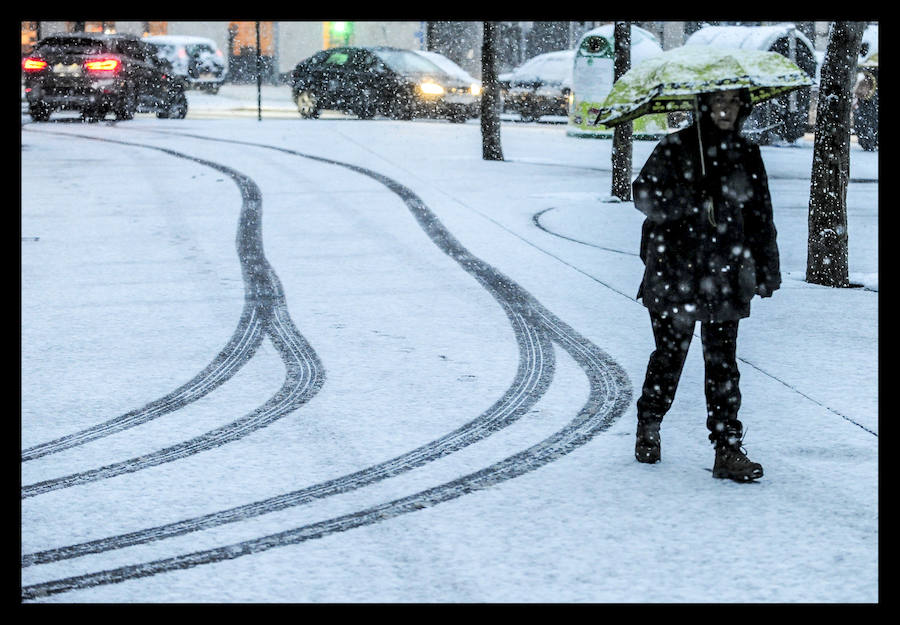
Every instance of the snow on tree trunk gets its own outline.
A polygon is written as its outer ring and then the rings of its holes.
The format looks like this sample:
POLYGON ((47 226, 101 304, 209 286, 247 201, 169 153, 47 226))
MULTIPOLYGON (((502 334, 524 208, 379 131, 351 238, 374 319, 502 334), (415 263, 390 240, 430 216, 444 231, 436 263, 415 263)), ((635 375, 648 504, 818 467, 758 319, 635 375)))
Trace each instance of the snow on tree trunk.
POLYGON ((850 133, 851 93, 853 81, 857 68, 857 58, 865 23, 837 21, 831 24, 824 62, 822 66, 815 125, 815 134, 808 222, 808 251, 806 280, 811 283, 835 287, 849 287, 848 264, 848 243, 846 197, 850 162, 850 133))
POLYGON ((500 96, 496 68, 496 42, 498 26, 495 22, 484 21, 483 26, 482 60, 481 125, 483 160, 504 160, 502 150, 500 138, 499 101, 500 96))
MULTIPOLYGON (((612 149, 612 195, 626 201, 631 201, 632 143, 632 122, 627 122, 614 126, 612 149)), ((630 22, 615 22, 614 31, 614 80, 618 80, 630 67, 630 49, 631 43, 630 22)))

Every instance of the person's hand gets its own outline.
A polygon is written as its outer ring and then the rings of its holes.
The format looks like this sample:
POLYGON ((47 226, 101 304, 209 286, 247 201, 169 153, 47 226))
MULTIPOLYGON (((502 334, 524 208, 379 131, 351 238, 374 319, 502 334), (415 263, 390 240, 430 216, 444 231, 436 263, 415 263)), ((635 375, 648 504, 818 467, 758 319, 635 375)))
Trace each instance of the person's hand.
POLYGON ((756 291, 759 296, 763 298, 767 298, 772 296, 772 293, 765 284, 758 284, 756 291))

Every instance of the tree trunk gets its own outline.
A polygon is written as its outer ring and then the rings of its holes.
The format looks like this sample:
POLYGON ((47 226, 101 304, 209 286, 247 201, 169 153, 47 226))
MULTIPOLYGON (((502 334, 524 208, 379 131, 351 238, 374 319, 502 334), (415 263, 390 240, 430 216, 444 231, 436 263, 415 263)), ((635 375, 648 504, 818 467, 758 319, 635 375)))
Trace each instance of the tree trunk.
POLYGON ((821 76, 816 115, 815 134, 808 222, 808 251, 806 280, 811 283, 835 287, 849 287, 848 264, 848 240, 846 198, 850 161, 850 134, 851 92, 857 68, 857 58, 865 23, 838 21, 832 22, 821 76))
MULTIPOLYGON (((632 135, 633 127, 631 121, 614 126, 611 161, 612 159, 612 195, 624 201, 631 201, 632 147, 632 135)), ((630 22, 615 22, 614 31, 614 80, 618 80, 631 66, 630 57, 631 41, 630 22)))
POLYGON ((482 62, 481 124, 483 160, 504 160, 502 150, 500 136, 499 103, 500 95, 496 69, 496 35, 498 27, 496 23, 485 21, 483 25, 482 62))

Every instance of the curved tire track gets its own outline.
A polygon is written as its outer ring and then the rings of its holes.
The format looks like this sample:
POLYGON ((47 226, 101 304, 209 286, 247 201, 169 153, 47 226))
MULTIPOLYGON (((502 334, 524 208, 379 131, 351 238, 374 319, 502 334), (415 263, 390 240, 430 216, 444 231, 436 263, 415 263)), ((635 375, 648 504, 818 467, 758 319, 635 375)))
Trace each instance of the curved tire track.
MULTIPOLYGON (((317 485, 308 490, 318 493, 312 499, 360 487, 376 480, 409 470, 473 443, 516 420, 536 403, 549 385, 553 370, 552 349, 548 349, 546 338, 538 337, 532 327, 519 321, 520 317, 496 291, 495 287, 481 281, 501 304, 511 321, 520 351, 520 367, 512 386, 492 408, 462 428, 398 459, 341 479, 323 492, 317 485), (528 345, 545 344, 534 358, 528 345), (383 474, 382 468, 392 465, 391 473, 383 474)), ((147 455, 98 468, 22 487, 23 498, 140 470, 179 459, 238 439, 274 421, 308 401, 321 385, 313 373, 296 381, 295 389, 287 382, 271 401, 244 418, 195 438, 147 455), (302 399, 295 405, 285 402, 297 395, 302 399)), ((224 166, 160 147, 105 139, 95 139, 155 149, 216 168, 232 177, 240 187, 244 203, 238 235, 238 251, 250 300, 267 313, 259 341, 265 333, 276 339, 271 325, 272 313, 263 302, 275 300, 276 319, 289 319, 280 283, 263 256, 259 221, 261 194, 251 179, 224 166)), ((115 537, 89 543, 90 547, 70 546, 24 557, 23 562, 74 557, 72 548, 98 550, 96 543, 115 544, 115 537)), ((284 507, 282 501, 274 501, 269 508, 251 504, 230 514, 214 514, 216 525, 246 518, 247 509, 263 510, 260 514, 284 507)), ((297 341, 305 347, 295 352, 278 349, 290 372, 293 357, 309 355, 318 364, 315 355, 296 330, 291 330, 297 341)), ((169 536, 167 530, 185 534, 184 522, 179 522, 160 533, 153 528, 139 532, 141 543, 169 536)), ((290 493, 277 499, 295 499, 290 493)), ((104 546, 100 551, 118 547, 104 546)), ((376 174, 357 168, 361 173, 376 174)), ((201 522, 205 527, 210 520, 201 522)))
POLYGON ((258 316, 256 306, 249 301, 245 306, 236 329, 230 341, 208 366, 190 381, 169 394, 138 409, 76 433, 34 446, 23 451, 21 461, 25 462, 68 449, 137 426, 181 408, 201 398, 231 378, 253 355, 264 338, 264 332, 258 316))
POLYGON ((553 374, 553 357, 552 346, 546 334, 528 326, 520 316, 516 315, 511 320, 520 336, 523 353, 515 383, 498 402, 475 420, 444 436, 412 451, 366 469, 302 489, 233 508, 165 525, 68 546, 24 555, 22 559, 22 567, 57 561, 137 545, 207 529, 304 504, 333 495, 348 492, 412 470, 470 445, 509 425, 531 409, 549 385, 553 374))
POLYGON ((57 134, 152 149, 211 167, 231 177, 240 189, 242 201, 236 245, 245 285, 245 309, 232 341, 214 362, 191 382, 168 396, 141 409, 77 434, 49 443, 39 452, 32 448, 29 459, 56 452, 135 426, 184 406, 204 396, 232 376, 253 354, 265 335, 270 336, 286 368, 286 379, 280 390, 262 406, 240 419, 187 441, 146 455, 98 468, 22 487, 22 498, 136 471, 172 461, 234 441, 284 416, 306 403, 318 392, 324 381, 324 372, 316 353, 291 322, 280 281, 263 254, 261 223, 261 194, 257 185, 248 177, 223 165, 160 147, 66 133, 57 134))
POLYGON ((284 546, 291 545, 383 521, 457 498, 469 493, 486 488, 536 469, 569 453, 606 429, 627 409, 632 390, 626 375, 608 356, 547 311, 538 310, 543 326, 553 333, 553 339, 574 358, 587 374, 591 389, 588 400, 576 417, 569 425, 534 446, 481 470, 433 488, 356 512, 274 534, 225 546, 143 563, 26 586, 22 590, 23 599, 33 599, 74 590, 115 583, 232 559, 284 546))
MULTIPOLYGON (((343 477, 296 491, 231 509, 158 527, 35 553, 23 555, 23 567, 149 542, 241 520, 362 487, 380 480, 408 471, 467 446, 510 424, 526 413, 542 396, 552 380, 554 363, 552 347, 545 331, 527 320, 507 302, 508 297, 494 284, 486 268, 459 246, 453 253, 464 267, 479 274, 484 285, 500 304, 510 320, 519 348, 519 367, 514 381, 501 399, 479 417, 458 429, 417 449, 386 462, 343 477)), ((151 457, 140 458, 140 463, 129 461, 60 479, 53 484, 43 483, 33 486, 47 489, 60 488, 140 469, 188 455, 196 445, 196 439, 161 451, 151 457)))
POLYGON ((567 240, 587 246, 606 251, 634 257, 639 257, 638 253, 607 247, 584 241, 558 233, 544 226, 540 218, 546 213, 552 210, 556 210, 556 207, 550 207, 540 211, 532 216, 532 221, 536 227, 548 234, 563 239, 567 240))
MULTIPOLYGON (((478 279, 506 310, 513 311, 525 325, 532 328, 541 336, 548 336, 568 353, 584 370, 590 385, 589 397, 583 408, 569 425, 537 445, 477 472, 428 490, 354 513, 287 531, 227 546, 115 569, 36 584, 23 588, 22 596, 27 599, 193 567, 296 543, 377 522, 461 496, 533 470, 574 450, 608 427, 626 410, 631 397, 631 385, 623 369, 606 354, 540 305, 530 294, 486 263, 473 256, 447 231, 436 217, 411 190, 384 176, 357 166, 277 147, 230 140, 219 140, 225 142, 252 145, 276 150, 348 168, 378 180, 401 197, 420 225, 440 249, 458 262, 463 269, 478 279)), ((401 471, 410 470, 409 459, 401 455, 401 471)), ((265 508, 267 502, 257 502, 265 508)))

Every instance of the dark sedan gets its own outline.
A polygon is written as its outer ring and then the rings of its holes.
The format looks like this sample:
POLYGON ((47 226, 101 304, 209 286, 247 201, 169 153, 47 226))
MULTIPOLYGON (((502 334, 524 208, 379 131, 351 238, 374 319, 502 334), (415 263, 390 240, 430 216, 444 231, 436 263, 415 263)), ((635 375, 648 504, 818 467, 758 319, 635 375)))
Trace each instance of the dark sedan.
POLYGON ((292 94, 302 118, 316 118, 323 109, 337 110, 354 114, 365 120, 379 114, 398 119, 410 119, 414 117, 443 118, 458 122, 477 117, 480 111, 479 98, 480 87, 451 76, 428 60, 409 50, 387 47, 342 47, 322 51, 299 63, 291 73, 292 94))

